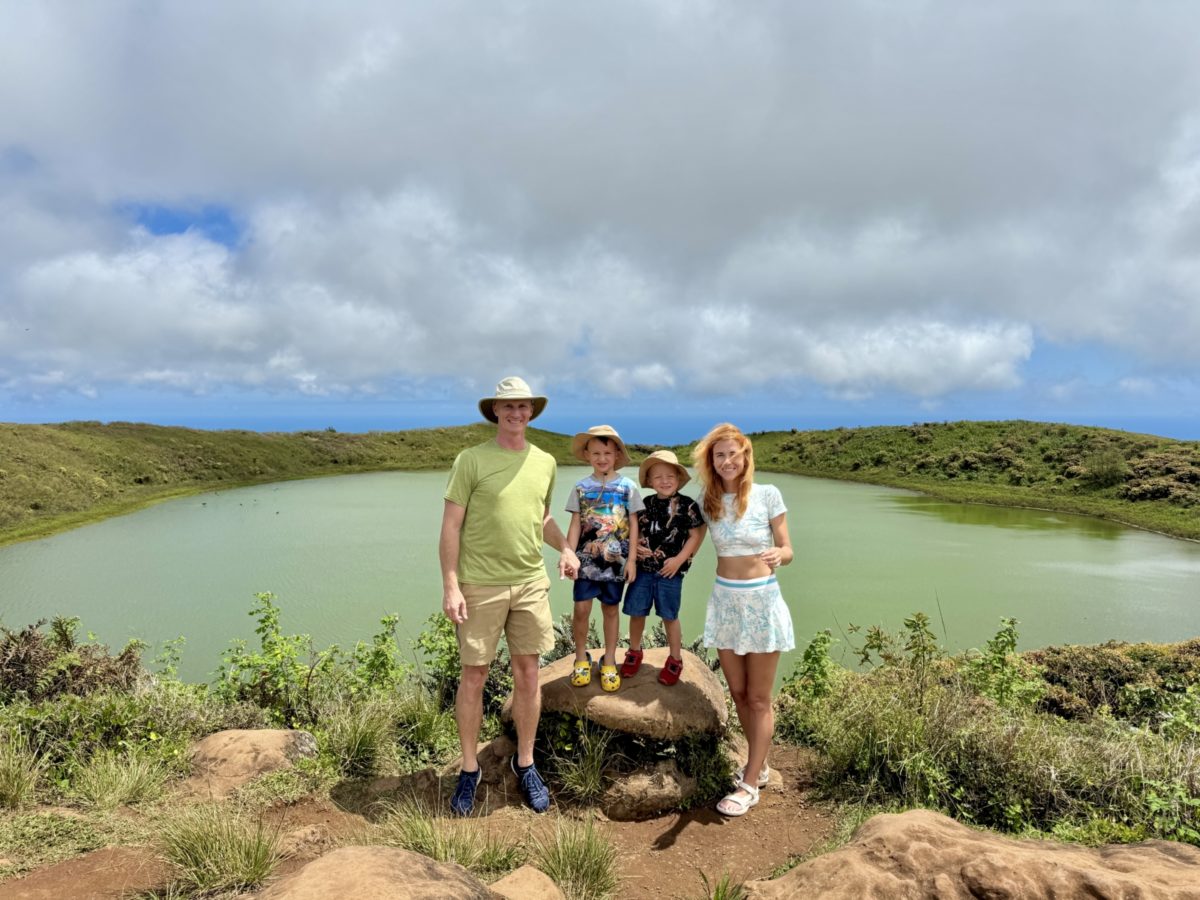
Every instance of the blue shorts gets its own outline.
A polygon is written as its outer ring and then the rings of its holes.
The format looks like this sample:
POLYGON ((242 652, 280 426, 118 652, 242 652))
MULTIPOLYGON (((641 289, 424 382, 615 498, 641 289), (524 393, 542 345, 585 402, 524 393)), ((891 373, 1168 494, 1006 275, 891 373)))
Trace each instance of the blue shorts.
POLYGON ((573 595, 575 602, 588 601, 599 598, 602 604, 607 605, 620 604, 624 582, 616 581, 599 581, 584 579, 578 579, 574 582, 573 595))
POLYGON ((641 617, 648 616, 652 606, 659 617, 668 621, 678 619, 681 603, 683 576, 678 574, 669 579, 658 572, 639 572, 634 582, 626 591, 623 610, 626 615, 641 617))

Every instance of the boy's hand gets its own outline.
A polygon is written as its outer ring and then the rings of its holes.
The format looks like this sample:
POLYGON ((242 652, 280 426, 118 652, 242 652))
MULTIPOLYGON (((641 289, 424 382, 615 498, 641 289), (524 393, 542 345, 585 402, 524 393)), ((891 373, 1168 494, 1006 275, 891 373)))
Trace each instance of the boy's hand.
POLYGON ((653 551, 649 548, 648 544, 644 544, 640 541, 637 546, 637 559, 642 560, 650 558, 653 556, 653 551))
POLYGON ((660 569, 660 573, 663 577, 672 578, 676 575, 683 564, 687 562, 687 558, 681 554, 665 561, 660 569))
POLYGON ((625 569, 625 580, 627 584, 631 584, 635 582, 637 573, 636 566, 636 562, 631 558, 627 563, 625 569))

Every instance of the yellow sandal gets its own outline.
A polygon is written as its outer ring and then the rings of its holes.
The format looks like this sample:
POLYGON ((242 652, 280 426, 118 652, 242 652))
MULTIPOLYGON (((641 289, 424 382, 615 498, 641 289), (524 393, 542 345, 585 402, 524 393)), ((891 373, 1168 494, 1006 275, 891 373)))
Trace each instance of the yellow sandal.
POLYGON ((621 679, 616 664, 603 664, 603 661, 600 667, 600 684, 602 689, 606 692, 615 692, 620 689, 621 679))
POLYGON ((590 658, 590 654, 585 654, 585 660, 575 662, 573 672, 570 681, 573 687, 584 687, 590 685, 592 670, 592 662, 590 658))

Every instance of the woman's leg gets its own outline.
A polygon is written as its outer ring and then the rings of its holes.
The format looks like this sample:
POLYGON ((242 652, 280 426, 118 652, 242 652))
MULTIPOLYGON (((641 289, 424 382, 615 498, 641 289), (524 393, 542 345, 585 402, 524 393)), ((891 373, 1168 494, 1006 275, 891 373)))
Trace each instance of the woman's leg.
POLYGON ((722 670, 728 683, 741 726, 748 743, 748 755, 745 776, 748 783, 753 784, 764 765, 769 751, 774 728, 772 701, 775 674, 778 666, 779 653, 752 653, 739 656, 730 650, 717 650, 722 670))

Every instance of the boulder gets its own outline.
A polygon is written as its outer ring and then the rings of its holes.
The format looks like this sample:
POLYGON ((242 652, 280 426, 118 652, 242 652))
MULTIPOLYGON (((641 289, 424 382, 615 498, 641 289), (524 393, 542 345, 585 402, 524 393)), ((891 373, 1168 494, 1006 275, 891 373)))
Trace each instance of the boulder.
POLYGON ((1151 841, 1135 845, 1112 845, 1094 849, 1048 841, 1010 839, 994 833, 976 830, 930 810, 914 810, 899 814, 882 814, 867 820, 849 845, 798 866, 777 880, 749 882, 746 886, 751 899, 818 897, 828 900, 858 900, 872 896, 892 900, 946 900, 975 897, 1002 900, 1041 897, 1136 898, 1140 900, 1200 900, 1200 849, 1170 842, 1151 841))
POLYGON ((696 791, 698 780, 681 772, 674 760, 664 760, 652 767, 648 767, 623 776, 612 783, 603 796, 601 806, 606 816, 613 820, 628 821, 651 818, 666 811, 680 808, 696 791))
POLYGON ((192 774, 184 783, 185 790, 210 799, 223 799, 238 787, 262 775, 292 766, 296 759, 317 756, 316 740, 306 731, 261 729, 252 730, 232 729, 209 735, 195 744, 191 752, 192 774))
MULTIPOLYGON (((543 712, 567 713, 596 723, 613 730, 663 740, 673 740, 690 734, 723 730, 728 717, 724 691, 716 675, 694 654, 683 651, 684 670, 677 685, 667 687, 657 682, 657 675, 666 659, 667 647, 645 650, 643 666, 635 677, 622 680, 620 691, 608 694, 600 689, 597 667, 590 685, 584 688, 573 687, 569 682, 574 658, 568 655, 544 667, 539 673, 543 712)), ((511 696, 502 708, 502 719, 511 722, 511 696)), ((603 651, 591 650, 592 659, 598 661, 603 651)))
POLYGON ((415 900, 421 898, 444 900, 455 898, 489 900, 494 896, 482 883, 461 866, 438 862, 416 853, 395 848, 377 847, 346 847, 328 853, 275 883, 258 895, 261 900, 326 900, 330 898, 354 898, 358 900, 415 900))
POLYGON ((525 865, 490 885, 491 890, 497 895, 508 900, 565 900, 565 896, 561 889, 546 875, 532 866, 525 865))

